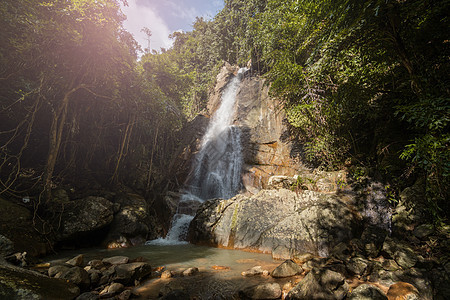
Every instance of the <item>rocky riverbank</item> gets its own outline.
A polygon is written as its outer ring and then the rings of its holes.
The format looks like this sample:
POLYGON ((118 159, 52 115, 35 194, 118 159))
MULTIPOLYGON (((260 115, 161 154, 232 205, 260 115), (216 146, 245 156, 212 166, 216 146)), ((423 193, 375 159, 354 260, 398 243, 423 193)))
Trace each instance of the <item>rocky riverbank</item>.
MULTIPOLYGON (((24 268, 7 264, 4 260, 0 264, 0 298, 11 299, 217 299, 386 299, 448 299, 450 294, 449 283, 450 265, 448 253, 438 252, 443 250, 442 245, 437 245, 428 256, 420 249, 423 245, 435 240, 448 241, 448 232, 443 232, 444 228, 430 230, 428 226, 423 225, 416 228, 408 240, 388 236, 375 248, 360 238, 354 238, 348 242, 342 242, 330 249, 328 257, 322 257, 312 253, 298 252, 290 259, 277 262, 259 264, 255 259, 253 268, 237 273, 234 266, 221 265, 207 266, 202 264, 202 259, 197 260, 197 267, 179 265, 166 267, 141 257, 132 259, 124 255, 86 260, 86 255, 78 255, 68 260, 52 260, 24 268)), ((241 265, 245 261, 239 259, 235 262, 241 265)), ((180 249, 180 256, 187 255, 180 249)))

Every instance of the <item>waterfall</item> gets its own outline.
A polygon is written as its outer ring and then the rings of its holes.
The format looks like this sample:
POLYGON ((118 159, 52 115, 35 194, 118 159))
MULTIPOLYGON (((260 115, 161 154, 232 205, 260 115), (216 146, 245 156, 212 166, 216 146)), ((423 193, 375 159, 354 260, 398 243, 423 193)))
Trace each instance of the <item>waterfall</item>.
POLYGON ((232 124, 237 92, 239 85, 244 73, 247 69, 242 67, 237 74, 227 85, 222 95, 220 106, 214 114, 211 120, 206 132, 202 139, 201 147, 195 158, 191 172, 189 176, 178 205, 177 211, 173 218, 171 227, 166 237, 147 242, 146 244, 158 244, 167 245, 184 243, 189 225, 198 207, 206 200, 214 198, 219 198, 228 199, 237 194, 241 187, 242 154, 240 129, 232 124))

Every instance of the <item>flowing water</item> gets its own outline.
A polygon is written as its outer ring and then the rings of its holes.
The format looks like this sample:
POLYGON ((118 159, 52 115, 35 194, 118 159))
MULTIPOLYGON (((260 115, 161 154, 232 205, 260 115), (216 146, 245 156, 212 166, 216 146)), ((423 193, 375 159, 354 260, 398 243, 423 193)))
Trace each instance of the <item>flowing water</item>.
POLYGON ((236 95, 242 77, 247 68, 242 68, 234 78, 227 85, 222 95, 220 106, 211 119, 209 126, 202 140, 201 147, 195 158, 193 167, 187 181, 178 206, 177 211, 172 220, 172 225, 166 237, 147 242, 146 245, 165 245, 186 244, 185 240, 189 224, 199 206, 206 200, 214 198, 219 198, 228 199, 237 194, 241 188, 242 151, 241 142, 240 129, 232 124, 235 107, 236 95))

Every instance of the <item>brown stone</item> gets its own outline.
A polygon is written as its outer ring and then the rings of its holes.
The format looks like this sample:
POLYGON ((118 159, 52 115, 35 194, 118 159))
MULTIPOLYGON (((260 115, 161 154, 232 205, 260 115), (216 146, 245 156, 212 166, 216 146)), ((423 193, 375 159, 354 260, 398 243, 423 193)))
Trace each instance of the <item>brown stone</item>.
POLYGON ((411 299, 409 300, 419 299, 419 293, 417 289, 417 288, 410 284, 405 282, 398 282, 392 285, 391 285, 388 291, 387 296, 388 300, 394 300, 411 299))

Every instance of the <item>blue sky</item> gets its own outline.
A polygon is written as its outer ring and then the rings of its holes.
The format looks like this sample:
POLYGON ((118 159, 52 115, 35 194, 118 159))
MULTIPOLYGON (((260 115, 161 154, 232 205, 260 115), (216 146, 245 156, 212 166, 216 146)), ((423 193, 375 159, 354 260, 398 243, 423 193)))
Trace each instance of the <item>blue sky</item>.
POLYGON ((190 31, 196 16, 212 19, 224 6, 223 0, 127 0, 128 6, 122 7, 122 11, 127 15, 127 19, 124 23, 125 28, 134 35, 135 38, 144 49, 148 46, 145 34, 141 32, 142 28, 147 27, 152 31, 152 35, 150 43, 150 47, 159 51, 161 47, 168 48, 172 45, 172 40, 168 39, 169 34, 179 30, 190 31))

